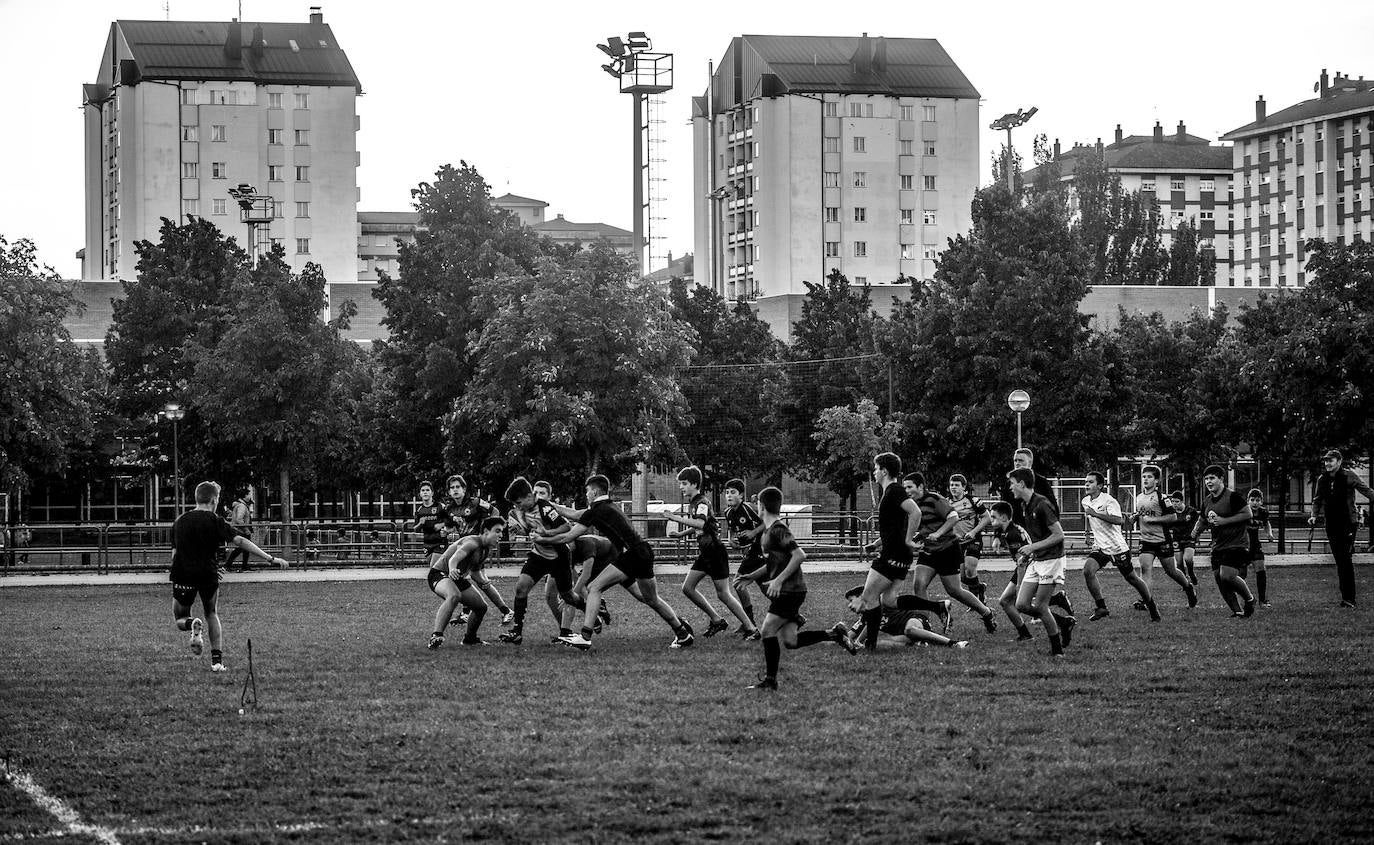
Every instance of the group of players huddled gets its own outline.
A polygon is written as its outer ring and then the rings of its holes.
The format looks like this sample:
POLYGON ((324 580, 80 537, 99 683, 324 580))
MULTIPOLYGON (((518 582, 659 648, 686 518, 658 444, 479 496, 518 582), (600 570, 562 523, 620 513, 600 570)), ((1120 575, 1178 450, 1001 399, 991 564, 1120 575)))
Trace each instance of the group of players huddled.
MULTIPOLYGON (((765 673, 752 688, 776 689, 781 650, 832 642, 850 652, 921 644, 964 649, 970 643, 947 636, 955 600, 979 615, 989 635, 999 627, 978 570, 985 535, 1007 550, 1017 564, 997 602, 1022 641, 1034 639, 1026 617, 1041 621, 1054 657, 1063 657, 1077 621, 1064 587, 1067 560, 1056 498, 1047 478, 1035 474, 1031 450, 1017 449, 1003 500, 986 503, 972 496, 966 477, 950 476, 947 497, 930 487, 920 471, 903 474, 901 458, 887 451, 873 458, 873 479, 882 488, 876 540, 865 550, 875 554, 864 584, 844 594, 858 621, 808 631, 802 609, 807 593, 802 566, 806 556, 782 518, 782 491, 770 486, 757 494, 757 511, 746 502, 745 483, 735 478, 724 485, 725 511, 718 517, 704 492, 702 471, 688 466, 676 475, 687 504, 685 515, 662 514, 682 528, 669 537, 694 536, 699 551, 681 587, 684 595, 707 615, 707 638, 731 627, 698 587, 709 577, 720 603, 740 622, 734 634, 746 641, 762 640, 765 673), (748 588, 755 583, 770 603, 758 622, 748 588), (727 538, 743 553, 732 578, 727 538), (937 576, 948 598, 931 600, 927 590, 937 576), (911 592, 901 589, 910 575, 911 592)), ((554 501, 549 483, 516 478, 504 493, 512 509, 504 518, 493 504, 468 495, 467 483, 458 475, 448 478, 446 499, 437 502, 431 482, 421 482, 414 529, 423 533, 429 563, 428 584, 441 601, 427 647, 440 648, 449 624, 465 625, 464 645, 484 645, 478 633, 491 602, 502 615, 501 643, 522 644, 530 591, 547 576, 546 599, 560 631, 551 641, 585 651, 611 618, 602 596, 619 585, 661 617, 674 634, 669 649, 688 648, 697 641, 693 627, 657 592, 653 550, 610 497, 610 480, 597 474, 585 480, 586 509, 571 509, 554 501), (483 570, 507 530, 527 537, 530 547, 516 584, 513 607, 508 607, 483 570)), ((1181 493, 1160 490, 1160 470, 1147 465, 1133 511, 1125 513, 1100 472, 1088 473, 1082 503, 1090 547, 1083 568, 1085 584, 1095 604, 1090 621, 1110 615, 1097 575, 1110 564, 1141 596, 1134 606, 1160 622, 1151 584, 1155 561, 1184 593, 1189 609, 1197 605, 1193 552, 1202 531, 1212 531, 1211 564, 1220 594, 1236 618, 1253 616, 1257 603, 1245 579, 1254 565, 1260 604, 1269 606, 1259 531, 1270 529, 1259 490, 1244 498, 1226 486, 1224 469, 1214 465, 1204 470, 1201 508, 1186 506, 1181 493), (1140 531, 1139 565, 1133 560, 1124 529, 1134 523, 1140 531)))

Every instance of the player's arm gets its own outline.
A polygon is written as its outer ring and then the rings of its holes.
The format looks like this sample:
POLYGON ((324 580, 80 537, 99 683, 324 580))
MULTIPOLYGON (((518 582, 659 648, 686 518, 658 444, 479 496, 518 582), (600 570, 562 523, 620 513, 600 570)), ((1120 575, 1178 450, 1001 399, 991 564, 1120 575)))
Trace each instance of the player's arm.
POLYGON ((572 521, 580 520, 587 509, 577 510, 566 507, 554 501, 548 503, 562 516, 572 521))
POLYGON ((541 535, 540 539, 544 544, 554 545, 571 542, 587 533, 589 527, 579 522, 572 522, 566 527, 555 533, 541 535))
POLYGON ((1065 538, 1061 523, 1057 520, 1049 525, 1049 535, 1042 540, 1028 543, 1022 546, 1018 552, 1019 556, 1028 557, 1037 551, 1063 542, 1065 538))
POLYGON ((776 598, 780 593, 781 585, 790 577, 798 571, 805 556, 805 552, 794 543, 788 563, 776 577, 763 585, 766 593, 770 598, 776 598))
POLYGON ((916 546, 916 538, 919 528, 921 514, 920 509, 914 500, 907 498, 902 503, 902 508, 907 514, 907 523, 905 535, 905 543, 914 550, 916 546))
POLYGON ((979 519, 972 529, 965 535, 965 538, 976 538, 988 529, 991 525, 992 518, 990 510, 984 507, 979 519))
POLYGON ((1121 514, 1113 514, 1108 511, 1100 511, 1085 505, 1084 510, 1088 515, 1107 523, 1120 526, 1124 525, 1126 521, 1126 517, 1121 514))

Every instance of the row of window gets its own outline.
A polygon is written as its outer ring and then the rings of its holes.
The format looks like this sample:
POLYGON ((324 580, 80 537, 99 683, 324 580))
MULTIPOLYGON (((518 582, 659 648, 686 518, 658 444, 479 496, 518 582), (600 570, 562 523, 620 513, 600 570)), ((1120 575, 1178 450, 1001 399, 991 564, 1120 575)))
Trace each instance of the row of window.
MULTIPOLYGON (((181 141, 194 142, 199 141, 199 126, 193 125, 184 125, 181 130, 181 141)), ((211 124, 211 142, 227 142, 227 125, 211 124)), ((309 146, 310 130, 304 129, 297 129, 292 132, 295 146, 309 146)), ((284 129, 268 129, 268 145, 283 145, 284 129)))
MULTIPOLYGON (((841 187, 840 179, 841 175, 839 171, 823 171, 824 187, 841 187)), ((853 171, 852 176, 852 187, 857 188, 867 187, 868 172, 864 171, 853 171)), ((914 175, 899 175, 899 188, 903 190, 914 190, 914 175)), ((923 188, 927 190, 936 190, 937 180, 936 175, 925 175, 922 182, 923 188)))
MULTIPOLYGON (((824 207, 825 222, 840 222, 840 207, 824 207)), ((900 223, 906 225, 914 225, 915 209, 903 208, 900 212, 900 223)), ((853 219, 855 223, 862 223, 867 221, 867 207, 853 207, 853 219)), ((926 225, 935 225, 937 221, 937 212, 933 210, 922 211, 922 222, 926 225)))
MULTIPOLYGON (((841 243, 837 241, 825 241, 824 246, 824 257, 839 257, 841 253, 841 243)), ((852 246, 852 255, 856 258, 863 258, 868 256, 868 245, 866 241, 853 241, 852 246)), ((917 256, 916 244, 900 244, 901 260, 914 260, 917 256)), ((923 245, 921 252, 921 258, 935 261, 938 257, 938 247, 934 245, 923 245)))
MULTIPOLYGON (((874 118, 874 104, 870 102, 850 102, 848 116, 852 118, 874 118)), ((825 101, 823 113, 825 117, 840 117, 840 103, 836 101, 825 101)), ((915 105, 899 105, 899 120, 915 120, 915 105)), ((936 107, 932 105, 926 105, 922 107, 922 121, 936 121, 936 107)))
MULTIPOLYGON (((824 152, 831 153, 840 153, 840 137, 825 137, 823 145, 824 152)), ((852 143, 853 153, 866 153, 866 136, 852 136, 852 143)), ((900 140, 899 145, 899 155, 914 155, 914 140, 900 140)), ((936 156, 936 144, 932 141, 924 141, 922 150, 923 156, 936 156)), ((755 153, 757 156, 757 144, 755 153)))
MULTIPOLYGON (((1199 191, 1204 192, 1215 192, 1215 178, 1204 178, 1199 181, 1199 191)), ((1169 181, 1170 191, 1185 191, 1185 179, 1181 177, 1171 177, 1169 181)), ((1155 178, 1142 178, 1140 191, 1156 192, 1157 188, 1155 178)))
MULTIPOLYGON (((182 162, 182 177, 188 179, 200 178, 199 162, 182 162)), ((268 165, 268 181, 277 182, 284 181, 283 177, 286 165, 268 165)), ((211 179, 227 179, 227 165, 223 162, 211 162, 211 179)), ((294 165, 295 181, 300 182, 308 182, 310 166, 306 165, 294 165)))
MULTIPOLYGON (((193 215, 200 215, 199 199, 182 199, 182 214, 193 215)), ((310 218, 310 201, 299 201, 295 203, 295 218, 310 218)), ((228 213, 227 199, 215 198, 212 202, 212 215, 224 215, 228 213)), ((284 217, 284 201, 273 201, 273 218, 280 219, 284 217)))
MULTIPOLYGON (((217 90, 210 93, 211 105, 236 105, 238 101, 238 92, 231 90, 217 90)), ((181 88, 180 93, 180 104, 185 105, 196 105, 196 94, 198 89, 192 88, 181 88)), ((309 109, 309 93, 294 93, 294 109, 309 109)), ((283 93, 268 93, 268 108, 273 109, 283 109, 283 93)))

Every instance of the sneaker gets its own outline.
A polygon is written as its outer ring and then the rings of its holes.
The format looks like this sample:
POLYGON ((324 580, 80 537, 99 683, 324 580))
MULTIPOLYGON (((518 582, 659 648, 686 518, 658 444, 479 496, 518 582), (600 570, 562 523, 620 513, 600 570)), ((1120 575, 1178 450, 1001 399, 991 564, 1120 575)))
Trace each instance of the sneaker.
POLYGON ((1345 609, 1355 609, 1357 604, 1352 600, 1342 600, 1339 605, 1340 608, 1345 609))
POLYGON ((941 609, 936 612, 941 624, 941 634, 946 634, 950 628, 952 623, 951 612, 951 602, 948 599, 940 601, 941 609))
POLYGON ((227 667, 221 662, 217 662, 211 664, 211 671, 218 673, 227 671, 227 667))
POLYGON ((743 640, 748 638, 752 630, 746 628, 742 623, 730 634, 743 640))
POLYGON ((1147 604, 1142 600, 1138 600, 1133 604, 1133 609, 1141 611, 1147 610, 1147 604))
POLYGON ((1162 618, 1157 608, 1157 604, 1153 601, 1150 601, 1147 605, 1147 609, 1150 615, 1151 622, 1159 622, 1162 618))
POLYGON ((1248 618, 1254 615, 1256 604, 1255 600, 1253 599, 1244 602, 1242 616, 1244 618, 1248 618))
POLYGON ((1237 619, 1244 618, 1244 613, 1240 611, 1234 611, 1230 614, 1230 618, 1237 619))
POLYGON ((466 624, 466 615, 458 615, 450 618, 449 626, 457 627, 466 624))
POLYGON ((949 647, 955 649, 964 649, 969 647, 971 641, 955 641, 950 643, 949 647))
POLYGON ((570 635, 558 637, 558 640, 568 646, 584 651, 590 649, 592 644, 591 641, 585 638, 579 633, 575 633, 570 635))
POLYGON ((775 678, 761 677, 755 683, 748 686, 747 689, 766 690, 771 690, 775 691, 779 688, 775 678))
POLYGON ((554 635, 550 637, 549 644, 564 644, 564 637, 569 637, 573 635, 554 635))
POLYGON ((465 637, 462 641, 462 645, 467 646, 485 646, 489 644, 478 637, 467 638, 465 637))
POLYGON ((1186 574, 1192 586, 1196 587, 1199 583, 1194 571, 1190 571, 1186 574))
POLYGON ((987 615, 982 618, 983 623, 987 632, 991 634, 996 632, 997 628, 997 623, 991 610, 987 615))
POLYGON ((599 618, 594 624, 593 631, 596 635, 602 633, 603 627, 602 621, 599 618))
POLYGON ((851 588, 844 593, 844 597, 848 600, 852 600, 862 595, 864 588, 862 584, 851 588))
POLYGON ((1016 642, 1020 642, 1033 640, 1034 636, 1028 631, 1024 631, 1026 632, 1019 633, 1016 639, 1016 642))
POLYGON ((1072 632, 1077 623, 1076 617, 1067 616, 1060 617, 1056 620, 1059 624, 1062 643, 1067 648, 1070 644, 1072 636, 1072 632))
POLYGON ((503 616, 501 622, 502 625, 509 625, 513 623, 515 616, 513 610, 508 610, 503 616))
POLYGON ((442 635, 436 634, 432 634, 428 642, 427 647, 430 650, 436 650, 444 644, 445 639, 442 635))
POLYGON ((831 638, 851 655, 857 655, 857 647, 848 635, 849 631, 848 627, 842 622, 838 622, 828 630, 831 638))
POLYGON ((469 618, 471 612, 465 609, 460 612, 456 618, 456 624, 465 625, 469 618))
POLYGON ((1196 591, 1190 583, 1189 585, 1185 586, 1185 594, 1187 598, 1189 609, 1195 608, 1198 604, 1198 600, 1196 591))
POLYGON ((498 634, 498 640, 503 643, 516 645, 520 645, 523 641, 522 631, 516 629, 498 634))
POLYGON ((683 627, 686 631, 688 636, 693 637, 695 632, 693 628, 688 620, 682 617, 681 622, 683 627))
POLYGON ((196 655, 202 654, 203 648, 203 638, 202 634, 203 624, 203 620, 194 617, 191 621, 191 634, 189 642, 192 653, 196 655))
POLYGON ((1105 607, 1100 607, 1095 609, 1089 617, 1089 621, 1098 621, 1108 617, 1110 613, 1109 609, 1105 607))
POLYGON ((694 635, 689 629, 685 637, 676 637, 669 647, 671 649, 682 649, 694 645, 695 641, 694 635))
POLYGON ((709 638, 728 630, 729 624, 722 618, 710 622, 703 635, 709 638))
POLYGON ((803 627, 807 624, 807 619, 803 614, 798 614, 796 618, 796 624, 799 629, 803 627))

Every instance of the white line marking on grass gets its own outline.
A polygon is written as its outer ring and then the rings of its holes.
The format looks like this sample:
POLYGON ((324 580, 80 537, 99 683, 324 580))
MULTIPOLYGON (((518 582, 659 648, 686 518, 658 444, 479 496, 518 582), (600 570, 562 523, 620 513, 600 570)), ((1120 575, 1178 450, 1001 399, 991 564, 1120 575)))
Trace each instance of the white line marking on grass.
POLYGON ((27 795, 37 806, 46 811, 64 825, 68 833, 92 836, 105 845, 120 845, 120 841, 112 830, 100 826, 85 823, 74 809, 57 797, 50 794, 27 773, 10 766, 5 773, 7 780, 27 795))

